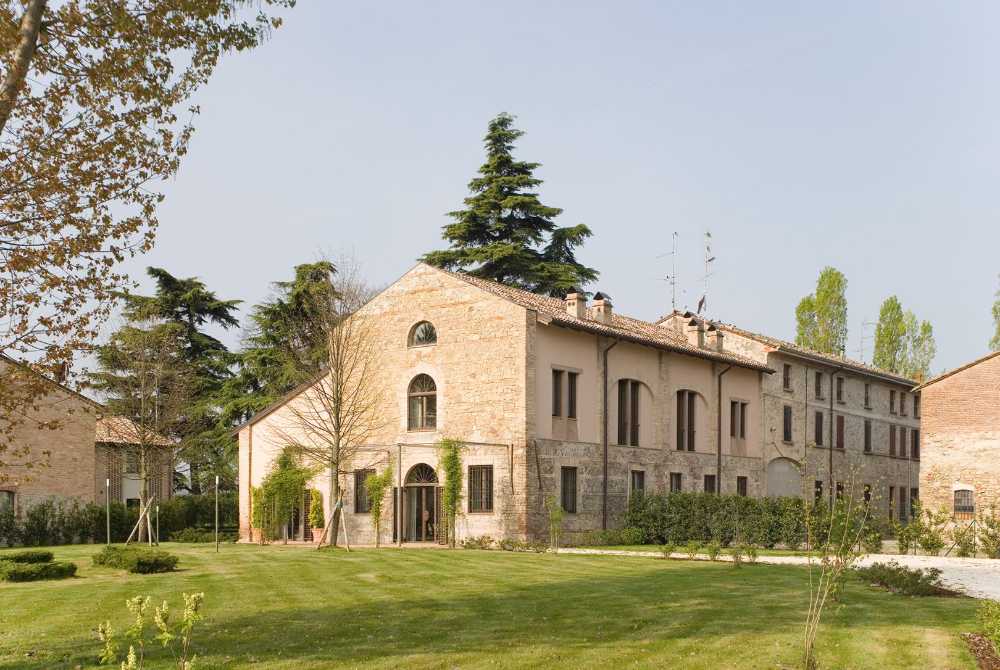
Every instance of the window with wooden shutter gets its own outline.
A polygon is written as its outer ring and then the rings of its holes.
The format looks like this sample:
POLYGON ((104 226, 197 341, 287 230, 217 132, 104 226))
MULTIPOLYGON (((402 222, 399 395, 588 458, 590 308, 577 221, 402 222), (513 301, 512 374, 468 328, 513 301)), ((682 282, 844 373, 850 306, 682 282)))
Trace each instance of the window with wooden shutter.
POLYGON ((845 417, 839 414, 836 418, 836 447, 839 449, 845 449, 845 417))
POLYGON ((568 384, 567 401, 567 417, 573 419, 577 418, 577 384, 579 373, 575 372, 568 372, 567 377, 568 384))
POLYGON ((824 432, 823 428, 824 416, 822 411, 816 411, 814 419, 814 441, 817 446, 823 446, 824 440, 824 432))
POLYGON ((864 422, 864 453, 872 453, 872 424, 870 419, 866 419, 864 422))
POLYGON ((677 492, 682 491, 682 484, 683 478, 682 473, 678 472, 670 472, 670 492, 677 492))
POLYGON ((562 416, 562 388, 563 370, 552 370, 552 416, 557 417, 562 416))
POLYGON ((745 476, 737 476, 737 495, 745 497, 748 495, 748 478, 745 476))
POLYGON ((889 456, 896 456, 896 435, 895 426, 889 425, 889 456))
POLYGON ((493 465, 471 465, 468 467, 469 493, 468 508, 470 513, 488 513, 493 511, 493 465))
POLYGON ((717 492, 717 480, 716 475, 712 474, 705 474, 704 477, 704 492, 713 494, 717 492))
POLYGON ((789 405, 785 405, 783 408, 783 442, 793 442, 793 427, 792 423, 793 415, 793 408, 789 405))
POLYGON ((577 467, 561 467, 561 504, 564 511, 568 513, 577 513, 577 467))

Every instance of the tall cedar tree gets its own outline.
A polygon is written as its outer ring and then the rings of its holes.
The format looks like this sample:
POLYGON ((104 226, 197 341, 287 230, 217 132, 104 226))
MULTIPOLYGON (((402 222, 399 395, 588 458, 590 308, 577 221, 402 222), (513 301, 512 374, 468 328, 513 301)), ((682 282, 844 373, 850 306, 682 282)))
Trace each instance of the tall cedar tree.
MULTIPOLYGON (((129 285, 118 264, 129 256, 147 251, 153 244, 162 185, 177 173, 193 132, 194 95, 210 78, 224 54, 255 49, 281 22, 269 12, 292 6, 295 0, 230 1, 96 0, 0 0, 0 324, 0 350, 15 358, 29 358, 58 378, 64 378, 68 361, 77 350, 89 350, 114 306, 113 293, 129 285)), ((36 397, 47 392, 46 384, 0 382, 0 470, 27 457, 9 437, 36 397)))
POLYGON ((515 160, 512 154, 515 141, 524 134, 514 127, 514 117, 503 112, 490 122, 484 141, 488 161, 479 168, 480 176, 470 180, 469 189, 472 194, 464 200, 466 208, 448 213, 454 222, 443 226, 443 238, 450 243, 450 249, 426 253, 421 259, 438 267, 460 271, 538 293, 561 297, 572 288, 581 287, 597 279, 598 272, 576 261, 575 251, 592 233, 585 224, 559 228, 551 221, 563 210, 543 205, 534 191, 543 181, 533 176, 534 170, 541 164, 515 160))
POLYGON ((1000 351, 1000 290, 999 288, 995 295, 995 301, 992 307, 992 314, 994 322, 994 334, 989 343, 991 350, 1000 351))
POLYGON ((225 383, 221 393, 222 421, 229 426, 237 425, 307 380, 315 378, 328 364, 328 349, 325 338, 318 328, 322 308, 332 302, 334 264, 324 260, 295 266, 293 280, 274 282, 274 297, 254 306, 249 317, 250 324, 243 338, 236 375, 225 383))
POLYGON ((845 293, 847 281, 843 274, 831 267, 825 267, 818 278, 816 292, 802 299, 796 309, 796 318, 797 324, 796 343, 819 352, 843 356, 846 350, 847 330, 847 305, 845 293))
POLYGON ((927 321, 920 322, 910 310, 904 311, 897 297, 891 296, 882 303, 876 328, 873 363, 876 367, 920 381, 927 379, 930 373, 930 366, 936 352, 936 347, 931 324, 927 321))
POLYGON ((196 277, 178 278, 161 268, 151 267, 146 271, 156 282, 154 296, 123 295, 126 316, 132 320, 154 318, 178 326, 182 341, 182 354, 191 376, 188 405, 170 429, 170 433, 182 442, 181 456, 190 466, 192 492, 198 493, 218 475, 222 484, 230 488, 234 483, 232 441, 227 434, 226 426, 220 425, 219 394, 225 381, 232 376, 231 367, 236 360, 223 343, 203 330, 206 326, 213 325, 228 329, 240 325, 236 316, 240 300, 221 300, 196 277))

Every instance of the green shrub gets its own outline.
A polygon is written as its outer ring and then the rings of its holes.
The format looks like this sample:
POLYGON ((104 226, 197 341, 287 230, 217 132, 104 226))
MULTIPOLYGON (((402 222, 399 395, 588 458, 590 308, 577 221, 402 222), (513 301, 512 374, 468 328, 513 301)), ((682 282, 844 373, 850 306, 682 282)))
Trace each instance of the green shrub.
POLYGON ((73 563, 66 562, 20 563, 5 561, 0 561, 0 579, 10 582, 21 582, 60 579, 72 577, 76 574, 77 566, 73 563))
POLYGON ((468 537, 463 539, 461 545, 463 549, 484 550, 488 550, 493 548, 494 541, 492 537, 485 535, 484 536, 468 537))
POLYGON ((1000 602, 993 600, 984 600, 980 605, 977 611, 977 617, 984 635, 991 640, 998 654, 1000 654, 1000 602))
POLYGON ((710 560, 713 561, 717 561, 721 553, 722 548, 721 543, 717 541, 713 541, 706 545, 706 551, 710 560))
POLYGON ((745 555, 745 547, 741 544, 736 544, 729 549, 729 553, 732 559, 733 568, 738 568, 742 565, 745 555))
POLYGON ((646 538, 645 533, 641 528, 633 527, 626 527, 620 531, 620 544, 625 545, 641 545, 646 543, 646 538))
MULTIPOLYGON (((169 539, 171 542, 192 543, 210 543, 215 541, 215 533, 213 529, 207 529, 187 528, 170 534, 169 539)), ((220 542, 236 542, 238 539, 238 533, 231 531, 219 531, 219 538, 220 542)))
POLYGON ((661 545, 661 551, 665 559, 671 558, 671 555, 677 552, 677 546, 671 543, 661 545))
POLYGON ((758 547, 754 544, 750 544, 745 547, 745 552, 747 557, 747 561, 751 564, 755 564, 758 559, 758 547))
POLYGON ((178 557, 161 550, 154 550, 131 546, 107 546, 92 558, 94 565, 123 569, 133 573, 145 574, 174 571, 179 560, 178 557))
POLYGON ((689 559, 695 559, 697 555, 701 549, 701 544, 696 541, 689 541, 685 546, 685 552, 689 559))
POLYGON ((975 528, 971 523, 967 524, 956 523, 953 527, 951 532, 953 541, 956 547, 958 557, 970 557, 975 555, 975 543, 976 535, 975 528))
POLYGON ((50 563, 53 559, 53 552, 44 550, 24 550, 0 555, 0 560, 16 563, 50 563))
POLYGON ((979 543, 985 555, 990 558, 1000 558, 1000 515, 997 514, 996 510, 991 508, 990 514, 980 514, 977 525, 979 529, 979 543))
POLYGON ((881 532, 876 528, 867 528, 864 533, 861 540, 861 547, 865 553, 881 553, 883 546, 883 538, 881 532))
POLYGON ((868 567, 855 569, 857 575, 866 582, 878 585, 898 594, 917 596, 951 595, 953 593, 941 584, 940 577, 941 572, 938 568, 913 569, 903 566, 894 561, 886 563, 874 563, 868 567))
POLYGON ((321 492, 316 489, 310 489, 309 523, 311 528, 325 528, 325 517, 323 507, 323 501, 321 492))

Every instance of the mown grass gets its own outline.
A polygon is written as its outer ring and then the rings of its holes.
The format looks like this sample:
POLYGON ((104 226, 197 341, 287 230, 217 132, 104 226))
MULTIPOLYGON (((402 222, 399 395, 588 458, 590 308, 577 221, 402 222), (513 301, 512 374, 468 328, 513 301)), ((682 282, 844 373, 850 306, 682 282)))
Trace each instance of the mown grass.
MULTIPOLYGON (((75 560, 81 568, 77 577, 66 581, 0 585, 0 669, 30 670, 96 667, 97 646, 91 630, 108 618, 119 630, 129 623, 124 599, 140 593, 179 607, 181 592, 205 591, 205 619, 195 636, 202 668, 267 668, 304 670, 336 667, 405 668, 622 667, 725 668, 798 668, 808 575, 804 568, 758 565, 735 569, 728 564, 610 556, 516 554, 505 552, 383 549, 347 552, 229 544, 217 556, 212 545, 164 545, 182 557, 178 573, 139 576, 90 565, 98 546, 55 547, 56 560, 75 560)), ((817 647, 822 668, 974 668, 974 663, 958 633, 974 629, 975 601, 963 598, 906 598, 871 589, 853 580, 846 587, 843 604, 830 607, 817 647)), ((159 649, 151 668, 173 667, 159 649)))
MULTIPOLYGON (((662 551, 662 545, 652 544, 647 544, 643 545, 609 545, 581 546, 580 549, 612 550, 617 551, 642 552, 651 552, 658 553, 662 551)), ((759 556, 807 556, 814 552, 810 552, 806 550, 772 549, 758 547, 757 551, 759 556)), ((686 544, 675 545, 675 553, 686 553, 686 544)), ((699 551, 700 554, 706 554, 706 549, 705 544, 701 544, 699 551)), ((728 547, 721 550, 725 554, 729 552, 728 547)))

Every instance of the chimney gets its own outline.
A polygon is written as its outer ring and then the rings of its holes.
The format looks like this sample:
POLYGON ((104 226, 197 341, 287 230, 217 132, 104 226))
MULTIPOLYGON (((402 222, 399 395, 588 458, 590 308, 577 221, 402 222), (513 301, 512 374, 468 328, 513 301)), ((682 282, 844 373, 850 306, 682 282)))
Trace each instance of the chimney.
POLYGON ((705 332, 703 323, 698 318, 692 318, 688 323, 686 329, 687 341, 693 346, 701 348, 705 348, 705 332))
POLYGON ((565 310, 568 314, 577 318, 582 319, 586 318, 587 306, 587 300, 585 295, 572 287, 564 299, 565 310))
POLYGON ((596 321, 606 324, 611 324, 613 312, 610 297, 598 292, 594 297, 591 313, 591 318, 596 321))
POLYGON ((721 353, 724 351, 724 343, 723 345, 724 336, 723 332, 716 326, 714 324, 710 324, 706 332, 707 347, 715 350, 721 353))

